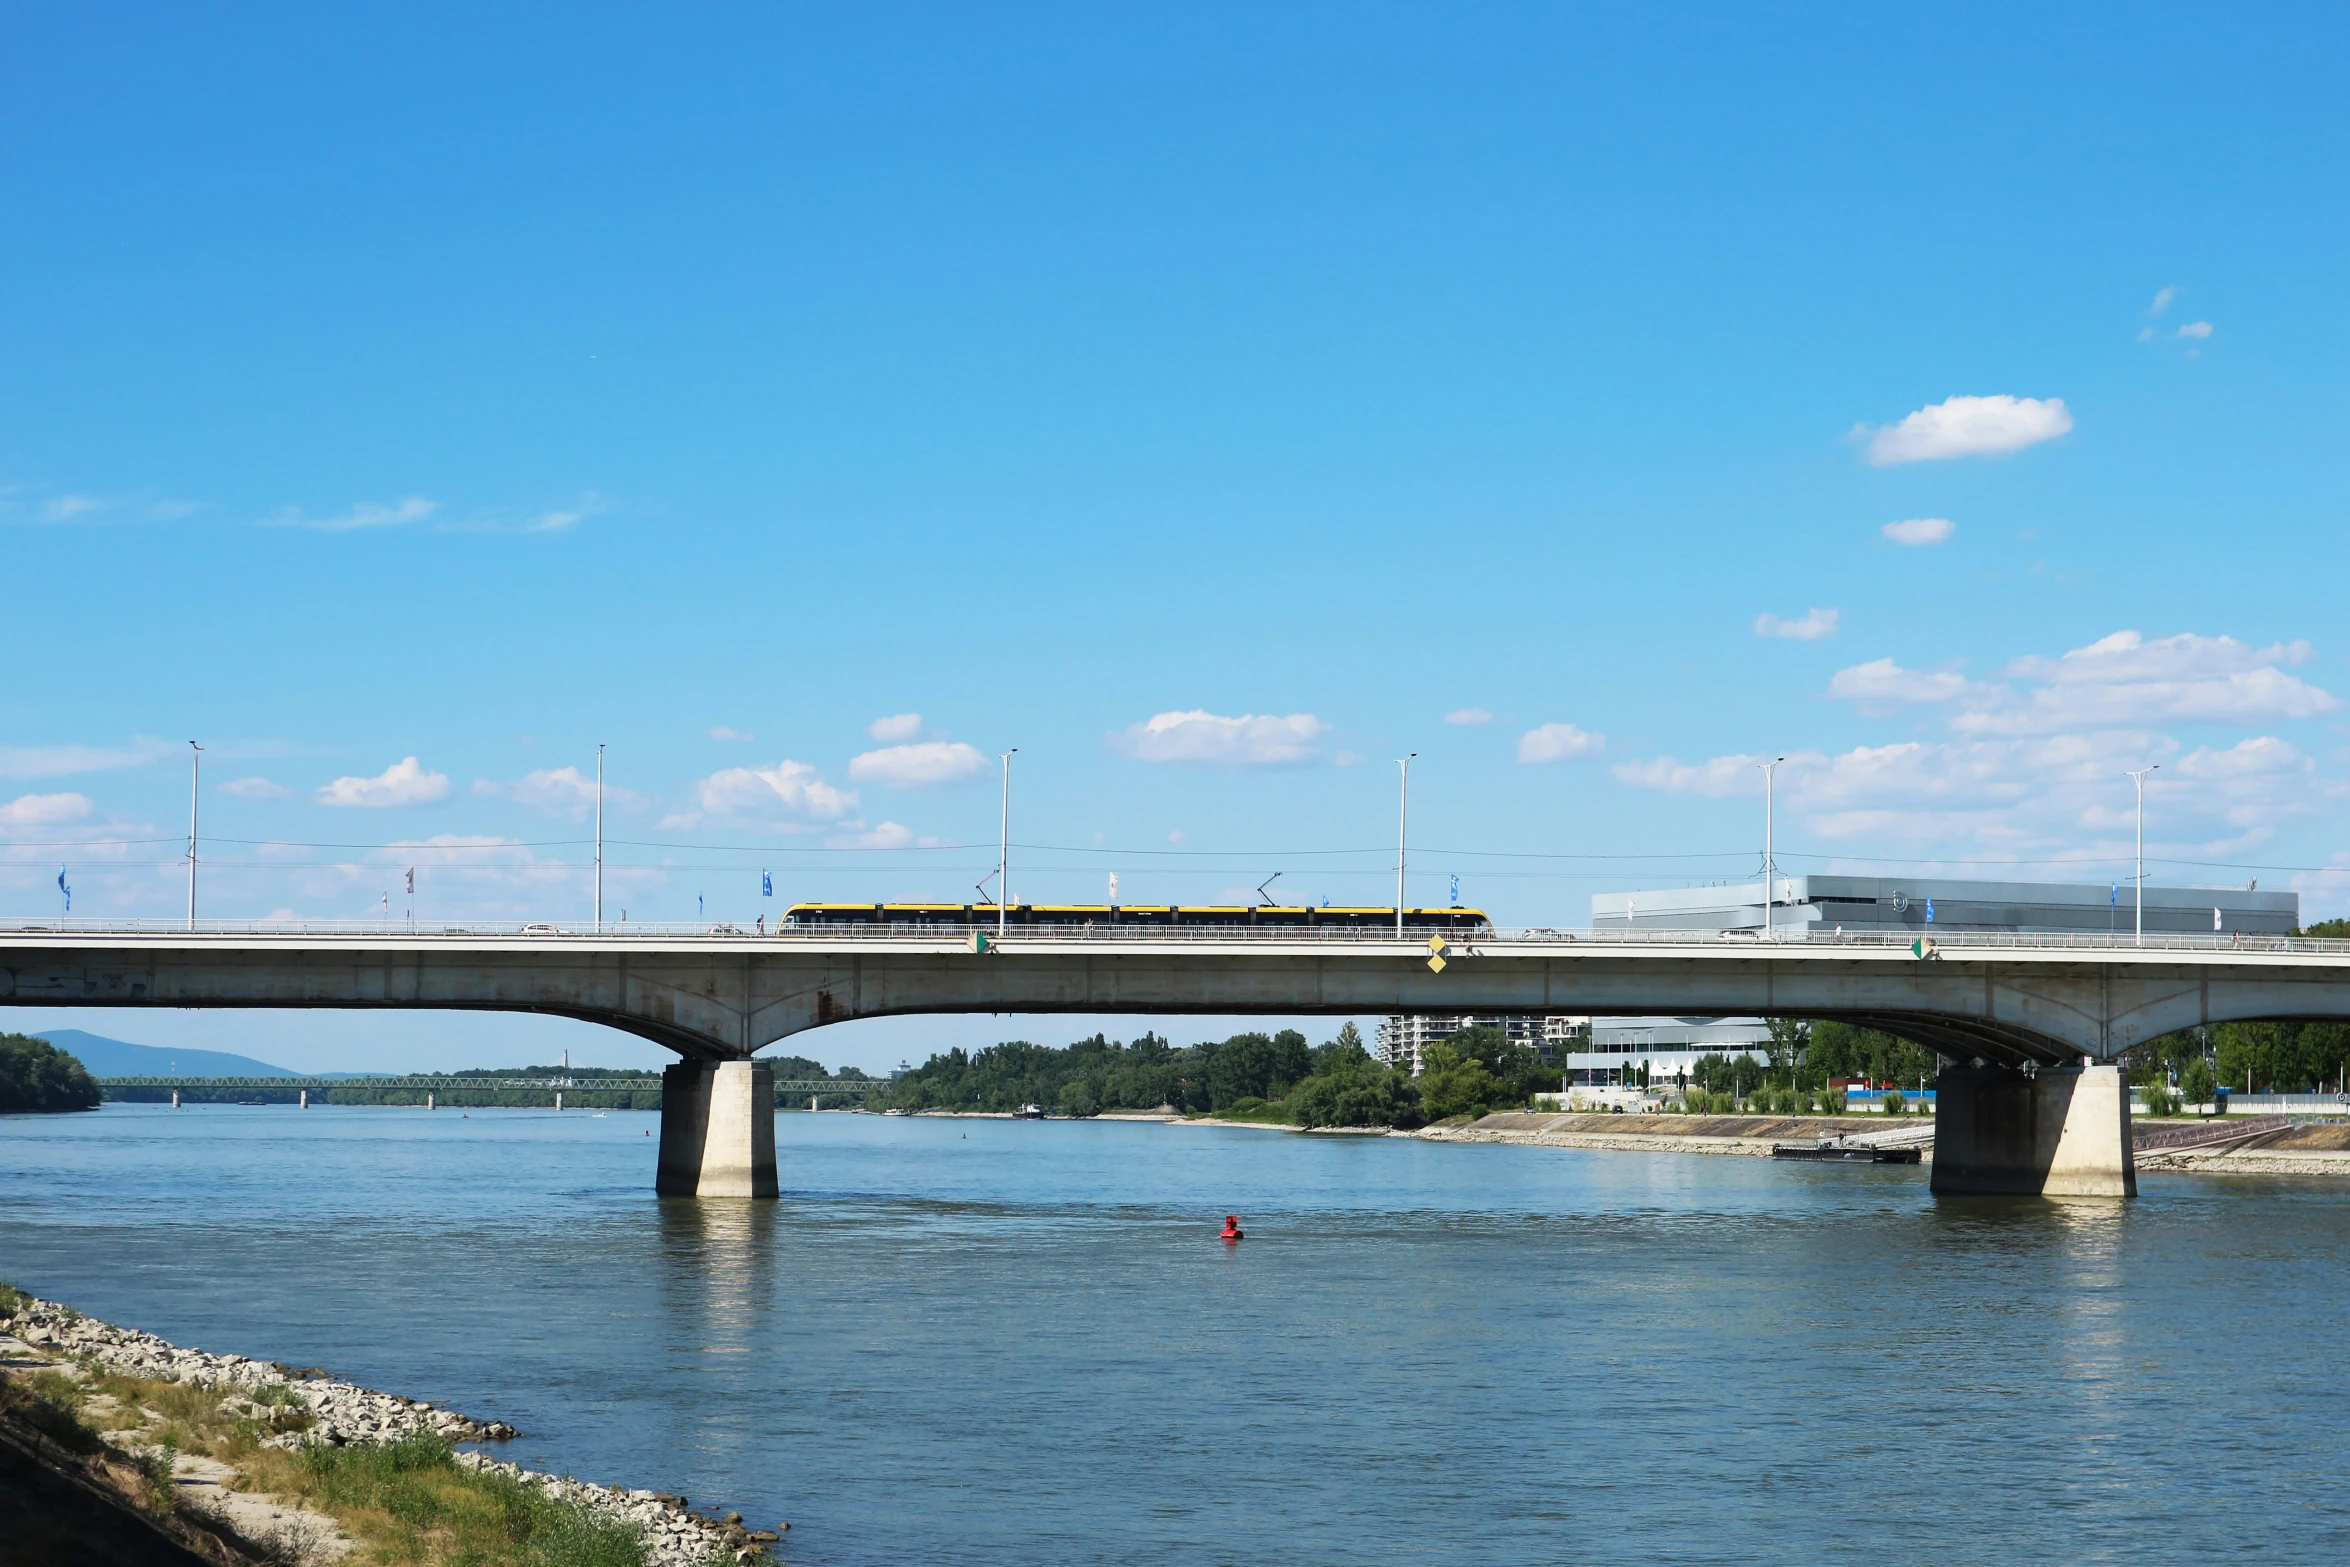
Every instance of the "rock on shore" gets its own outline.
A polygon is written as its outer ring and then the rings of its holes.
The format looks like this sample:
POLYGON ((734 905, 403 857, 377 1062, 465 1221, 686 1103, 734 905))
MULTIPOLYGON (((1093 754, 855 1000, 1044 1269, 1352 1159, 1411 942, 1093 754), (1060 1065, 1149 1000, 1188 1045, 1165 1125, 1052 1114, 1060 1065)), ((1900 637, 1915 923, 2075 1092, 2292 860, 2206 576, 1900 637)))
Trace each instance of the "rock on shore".
MULTIPOLYGON (((453 1443, 506 1440, 518 1434, 510 1424, 478 1421, 452 1411, 278 1364, 178 1347, 154 1335, 98 1321, 59 1304, 27 1296, 12 1318, 0 1320, 0 1327, 35 1349, 77 1360, 93 1360, 107 1372, 223 1390, 223 1409, 266 1426, 278 1407, 255 1399, 263 1390, 283 1386, 309 1410, 308 1427, 263 1439, 269 1445, 292 1450, 312 1441, 334 1445, 390 1443, 420 1432, 453 1443)), ((455 1453, 455 1461, 470 1468, 502 1474, 640 1529, 649 1561, 660 1567, 703 1567, 715 1550, 736 1561, 752 1561, 761 1540, 742 1527, 738 1516, 723 1521, 692 1512, 681 1499, 646 1490, 628 1490, 532 1471, 476 1452, 455 1453)))

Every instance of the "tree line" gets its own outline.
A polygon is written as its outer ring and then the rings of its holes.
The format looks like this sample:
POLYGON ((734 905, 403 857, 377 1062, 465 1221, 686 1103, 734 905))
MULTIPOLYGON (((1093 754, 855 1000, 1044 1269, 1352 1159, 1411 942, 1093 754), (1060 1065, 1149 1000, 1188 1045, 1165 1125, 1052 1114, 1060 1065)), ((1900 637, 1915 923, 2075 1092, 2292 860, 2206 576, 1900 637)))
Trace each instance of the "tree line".
POLYGON ((1120 1110, 1207 1114, 1308 1127, 1347 1126, 1404 1128, 1526 1105, 1536 1092, 1556 1092, 1560 1075, 1499 1029, 1468 1029, 1425 1049, 1419 1078, 1373 1059, 1351 1021, 1318 1047, 1297 1030, 1245 1033, 1179 1048, 1153 1032, 1122 1044, 1099 1034, 1060 1049, 1017 1040, 974 1052, 951 1048, 890 1082, 867 1101, 868 1107, 1008 1113, 1030 1104, 1079 1117, 1120 1110))

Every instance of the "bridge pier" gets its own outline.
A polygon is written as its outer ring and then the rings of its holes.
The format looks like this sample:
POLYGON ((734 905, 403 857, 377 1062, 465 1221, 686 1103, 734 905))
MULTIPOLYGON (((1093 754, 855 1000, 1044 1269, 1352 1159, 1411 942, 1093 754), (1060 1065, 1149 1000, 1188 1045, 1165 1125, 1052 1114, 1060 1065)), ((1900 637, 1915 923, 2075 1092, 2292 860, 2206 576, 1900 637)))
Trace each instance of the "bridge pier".
POLYGON ((779 1191, 774 1145, 773 1068, 764 1062, 733 1060, 721 1062, 687 1061, 668 1067, 663 1074, 661 1130, 656 1192, 662 1196, 775 1198, 779 1191))
POLYGON ((2136 1196, 2135 1170, 2129 1122, 2129 1087, 2119 1066, 2048 1068, 2030 1075, 1999 1067, 1946 1067, 1936 1080, 1936 1128, 1930 1190, 1937 1195, 2136 1196))

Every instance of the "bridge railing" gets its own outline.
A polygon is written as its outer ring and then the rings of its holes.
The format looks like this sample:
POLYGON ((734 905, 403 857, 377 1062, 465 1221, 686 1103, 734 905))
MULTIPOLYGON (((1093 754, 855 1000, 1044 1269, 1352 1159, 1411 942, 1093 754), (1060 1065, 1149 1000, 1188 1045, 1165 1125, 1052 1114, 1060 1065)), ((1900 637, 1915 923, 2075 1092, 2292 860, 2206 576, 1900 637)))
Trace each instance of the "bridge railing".
MULTIPOLYGON (((488 1092, 657 1093, 664 1087, 660 1076, 592 1078, 501 1078, 434 1076, 261 1076, 115 1075, 96 1078, 100 1088, 304 1090, 395 1090, 407 1092, 488 1092)), ((886 1080, 869 1078, 776 1080, 774 1087, 777 1094, 863 1095, 886 1085, 886 1080)))
MULTIPOLYGON (((816 945, 966 942, 975 929, 995 943, 1000 935, 992 924, 848 924, 758 928, 729 922, 607 924, 600 932, 584 922, 419 922, 352 919, 212 919, 195 922, 165 919, 0 919, 0 935, 130 936, 146 940, 217 937, 386 939, 457 943, 487 939, 570 943, 732 941, 816 945)), ((1768 938, 1756 930, 1596 930, 1543 927, 1500 928, 1479 936, 1445 936, 1453 947, 1552 945, 1563 947, 1632 947, 1909 949, 1923 937, 1936 953, 1986 949, 2031 950, 2224 952, 2350 955, 2350 940, 2231 932, 2162 933, 2042 932, 1919 928, 1826 931, 1790 923, 1768 938)), ((999 937, 1005 942, 1100 943, 1396 945, 1393 930, 1302 926, 1161 926, 1104 923, 1089 925, 1011 925, 999 937)), ((1407 930, 1401 943, 1422 947, 1431 933, 1407 930)))

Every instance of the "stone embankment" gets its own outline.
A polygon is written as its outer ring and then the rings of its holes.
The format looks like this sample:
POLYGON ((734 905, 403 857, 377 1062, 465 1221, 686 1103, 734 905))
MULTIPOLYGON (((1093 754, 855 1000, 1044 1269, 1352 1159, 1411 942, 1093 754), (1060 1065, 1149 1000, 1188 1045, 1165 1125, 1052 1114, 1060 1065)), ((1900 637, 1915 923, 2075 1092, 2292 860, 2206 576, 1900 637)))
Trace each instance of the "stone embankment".
MULTIPOLYGON (((221 1389, 224 1411, 269 1426, 284 1406, 282 1387, 309 1412, 307 1425, 265 1439, 268 1445, 292 1450, 310 1441, 335 1445, 386 1444, 422 1433, 453 1444, 507 1440, 519 1434, 504 1422, 474 1420, 460 1413, 275 1363, 179 1347, 151 1334, 98 1321, 56 1303, 26 1296, 12 1318, 0 1321, 0 1327, 31 1348, 78 1362, 94 1362, 108 1373, 221 1389)), ((502 1474, 600 1514, 624 1520, 638 1529, 653 1567, 704 1567, 715 1551, 739 1562, 752 1562, 777 1533, 746 1530, 738 1513, 715 1518, 689 1509, 686 1499, 652 1491, 610 1487, 530 1470, 474 1451, 459 1451, 454 1460, 468 1467, 502 1474)))
MULTIPOLYGON (((1885 1132, 1902 1124, 1877 1118, 1645 1115, 1576 1113, 1507 1112, 1489 1115, 1467 1126, 1435 1126, 1414 1134, 1427 1140, 1526 1144, 1606 1150, 1769 1156, 1773 1143, 1815 1142, 1842 1135, 1885 1132)), ((1931 1122, 1920 1120, 1918 1127, 1930 1130, 1931 1122)))

